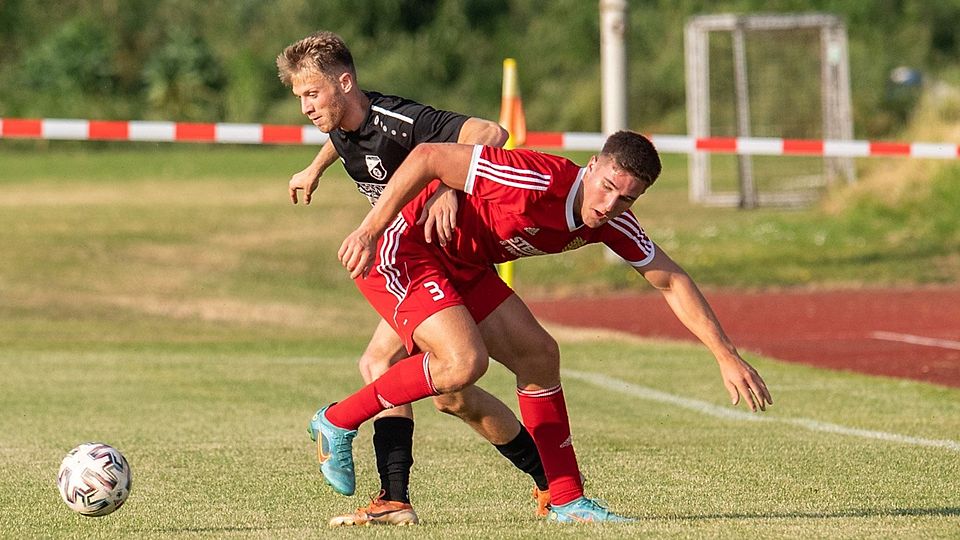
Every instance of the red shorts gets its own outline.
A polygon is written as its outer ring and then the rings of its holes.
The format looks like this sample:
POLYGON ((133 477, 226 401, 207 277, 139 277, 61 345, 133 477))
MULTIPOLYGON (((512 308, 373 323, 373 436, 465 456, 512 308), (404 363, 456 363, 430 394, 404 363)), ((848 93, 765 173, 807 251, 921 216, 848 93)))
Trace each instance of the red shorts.
POLYGON ((481 322, 513 293, 492 267, 455 264, 436 246, 424 243, 418 226, 410 226, 399 216, 390 226, 379 241, 376 256, 368 275, 354 280, 360 291, 377 311, 395 330, 411 353, 417 350, 412 336, 417 327, 430 316, 448 307, 464 305, 477 323, 481 322))

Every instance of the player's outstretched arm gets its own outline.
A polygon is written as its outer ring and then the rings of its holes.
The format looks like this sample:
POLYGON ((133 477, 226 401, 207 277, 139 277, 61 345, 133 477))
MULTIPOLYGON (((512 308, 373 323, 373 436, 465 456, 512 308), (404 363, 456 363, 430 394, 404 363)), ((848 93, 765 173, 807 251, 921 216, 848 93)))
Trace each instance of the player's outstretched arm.
POLYGON ((752 411, 765 410, 767 405, 774 403, 763 379, 753 367, 742 358, 723 330, 715 314, 690 276, 664 252, 658 247, 653 261, 638 270, 650 283, 662 293, 671 308, 681 322, 708 347, 718 362, 722 379, 733 404, 737 405, 742 397, 752 411))
POLYGON ((304 203, 309 205, 312 199, 312 195, 317 188, 321 177, 327 168, 339 158, 338 154, 332 143, 328 140, 311 163, 306 168, 292 176, 289 182, 289 194, 292 204, 298 204, 298 192, 303 190, 303 195, 304 203))
POLYGON ((372 208, 358 228, 345 239, 338 253, 338 258, 354 279, 367 273, 372 262, 377 241, 402 208, 434 179, 438 179, 449 187, 460 190, 464 188, 472 156, 473 146, 448 143, 435 144, 429 143, 416 146, 396 172, 381 194, 376 205, 372 208))
MULTIPOLYGON (((455 190, 446 186, 441 186, 427 202, 416 224, 424 226, 425 238, 427 242, 433 242, 434 230, 441 247, 452 239, 453 231, 456 227, 456 217, 458 206, 455 190)), ((507 141, 508 135, 507 131, 497 124, 488 120, 472 117, 467 120, 461 128, 457 142, 461 144, 482 145, 501 147, 507 141)))

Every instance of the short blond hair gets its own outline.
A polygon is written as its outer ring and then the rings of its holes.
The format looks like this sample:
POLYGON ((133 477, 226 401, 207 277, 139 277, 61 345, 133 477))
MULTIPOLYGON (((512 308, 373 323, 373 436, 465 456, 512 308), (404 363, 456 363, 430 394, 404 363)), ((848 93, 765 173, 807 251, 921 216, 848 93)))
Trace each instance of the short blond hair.
POLYGON ((343 72, 349 72, 356 80, 356 74, 352 55, 342 38, 333 32, 325 31, 319 31, 304 38, 286 47, 277 58, 278 75, 282 83, 287 86, 291 86, 293 78, 303 73, 311 73, 320 75, 330 80, 336 80, 343 72))

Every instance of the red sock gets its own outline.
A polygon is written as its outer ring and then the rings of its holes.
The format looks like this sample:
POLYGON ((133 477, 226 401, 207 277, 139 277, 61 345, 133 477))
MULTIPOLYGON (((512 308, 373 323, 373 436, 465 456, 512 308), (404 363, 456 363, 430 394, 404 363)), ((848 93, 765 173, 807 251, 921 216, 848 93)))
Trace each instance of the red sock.
POLYGON ((351 430, 356 429, 363 423, 384 410, 416 401, 426 397, 440 394, 434 387, 429 372, 429 353, 421 353, 399 361, 377 379, 350 396, 328 408, 326 412, 327 419, 336 426, 351 430))
POLYGON ((581 497, 583 493, 581 477, 572 442, 567 412, 561 386, 538 391, 517 390, 520 411, 524 424, 537 445, 549 484, 552 505, 562 505, 581 497))

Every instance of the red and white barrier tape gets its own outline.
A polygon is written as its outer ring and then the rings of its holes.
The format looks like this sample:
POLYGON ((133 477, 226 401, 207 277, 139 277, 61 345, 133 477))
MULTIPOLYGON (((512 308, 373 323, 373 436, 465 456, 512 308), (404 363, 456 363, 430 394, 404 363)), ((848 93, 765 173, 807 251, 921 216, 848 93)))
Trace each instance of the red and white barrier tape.
POLYGON ((157 121, 107 121, 64 119, 20 119, 0 118, 0 138, 27 138, 61 140, 106 140, 162 142, 205 142, 251 144, 323 144, 328 136, 311 125, 304 126, 218 123, 181 123, 157 121))
MULTIPOLYGON (((650 138, 660 153, 686 153, 703 152, 757 155, 783 155, 839 157, 889 157, 894 156, 941 159, 960 159, 960 149, 957 145, 940 143, 919 143, 882 142, 858 140, 824 140, 765 138, 726 138, 720 137, 702 138, 668 135, 651 135, 650 138)), ((599 150, 605 139, 604 134, 568 132, 562 133, 538 132, 527 132, 526 146, 544 148, 560 148, 566 150, 599 150)))
MULTIPOLYGON (((18 138, 64 140, 101 140, 167 142, 196 142, 246 144, 323 144, 328 136, 312 126, 222 123, 184 123, 153 121, 108 121, 65 119, 22 119, 0 118, 0 138, 18 138)), ((661 153, 684 153, 707 152, 757 155, 785 155, 839 157, 889 157, 893 156, 940 159, 960 159, 960 148, 955 144, 884 142, 857 140, 823 140, 764 138, 697 138, 669 135, 650 135, 651 140, 661 153)), ((598 151, 605 140, 604 134, 581 132, 528 132, 525 146, 548 149, 598 151)))

